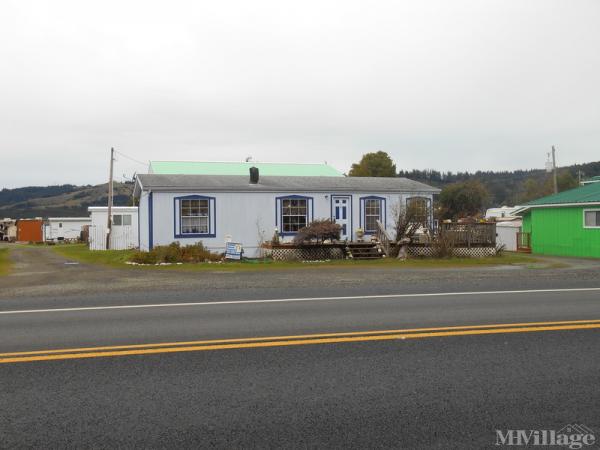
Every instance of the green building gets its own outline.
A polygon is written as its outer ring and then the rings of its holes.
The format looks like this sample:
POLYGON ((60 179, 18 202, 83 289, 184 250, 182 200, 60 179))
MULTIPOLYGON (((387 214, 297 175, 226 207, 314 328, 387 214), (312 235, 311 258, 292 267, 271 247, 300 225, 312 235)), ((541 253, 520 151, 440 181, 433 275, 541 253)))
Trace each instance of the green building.
POLYGON ((583 183, 580 187, 538 199, 528 203, 515 212, 523 218, 522 231, 519 235, 518 240, 520 249, 530 249, 532 253, 550 255, 581 257, 600 257, 600 177, 596 177, 583 183))

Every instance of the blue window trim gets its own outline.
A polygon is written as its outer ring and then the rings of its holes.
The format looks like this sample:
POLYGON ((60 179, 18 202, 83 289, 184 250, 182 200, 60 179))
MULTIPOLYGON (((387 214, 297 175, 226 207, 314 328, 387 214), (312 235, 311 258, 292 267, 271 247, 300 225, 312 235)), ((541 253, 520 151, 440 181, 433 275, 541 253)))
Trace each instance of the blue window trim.
POLYGON ((148 197, 148 206, 149 228, 149 244, 148 246, 149 250, 153 250, 153 192, 150 191, 148 197))
POLYGON ((376 234, 372 231, 364 230, 363 225, 365 222, 365 208, 366 200, 380 200, 380 216, 379 220, 383 223, 384 227, 387 228, 387 220, 386 201, 386 197, 374 196, 366 196, 359 199, 360 214, 359 219, 359 227, 363 230, 365 235, 371 235, 376 234))
POLYGON ((279 236, 295 236, 298 232, 283 232, 283 226, 282 201, 292 199, 303 199, 307 200, 307 215, 306 220, 307 226, 314 218, 314 198, 309 196, 293 195, 288 195, 286 196, 276 197, 276 201, 275 216, 276 226, 279 230, 279 236))
POLYGON ((195 195, 187 195, 187 196, 174 197, 173 201, 174 211, 173 209, 174 238, 178 239, 195 238, 205 238, 216 237, 216 198, 207 196, 195 195), (181 230, 180 203, 181 200, 208 200, 209 205, 208 228, 208 233, 182 233, 181 230))
POLYGON ((333 201, 334 201, 334 198, 340 198, 349 199, 349 219, 350 228, 347 233, 349 240, 352 240, 353 234, 353 196, 350 194, 344 194, 338 195, 333 193, 330 197, 330 219, 335 220, 333 201))

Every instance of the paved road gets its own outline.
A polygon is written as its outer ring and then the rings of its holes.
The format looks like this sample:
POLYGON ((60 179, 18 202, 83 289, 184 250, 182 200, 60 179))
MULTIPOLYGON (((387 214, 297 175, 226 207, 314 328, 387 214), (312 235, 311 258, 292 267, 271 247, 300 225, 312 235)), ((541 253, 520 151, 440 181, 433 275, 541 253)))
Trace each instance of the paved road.
POLYGON ((596 430, 600 429, 600 394, 598 388, 598 353, 600 333, 587 331, 461 337, 387 342, 220 351, 181 354, 16 364, 3 366, 0 423, 3 447, 75 448, 309 448, 492 448, 495 441, 494 429, 521 428, 559 429, 571 422, 583 423, 596 430))
MULTIPOLYGON (((137 287, 133 296, 109 287, 85 294, 56 295, 52 281, 46 281, 53 294, 45 298, 29 291, 0 293, 0 352, 19 355, 0 355, 0 448, 47 448, 208 448, 494 448, 496 429, 557 429, 574 422, 582 423, 600 433, 599 351, 600 329, 600 286, 592 264, 558 269, 516 270, 503 292, 489 293, 499 287, 494 271, 441 271, 437 284, 431 272, 397 272, 397 279, 374 292, 366 286, 370 275, 343 270, 328 273, 335 280, 327 286, 321 274, 312 285, 290 289, 267 289, 268 274, 246 279, 240 274, 229 275, 233 287, 247 280, 252 287, 246 292, 200 277, 208 286, 202 291, 188 273, 178 280, 191 280, 194 288, 169 291, 137 287), (493 328, 489 325, 540 322, 552 324, 493 328), (434 330, 385 333, 381 330, 434 328, 434 330), (586 323, 559 325, 556 321, 582 321, 586 323), (285 339, 272 336, 320 335, 285 339), (331 337, 322 333, 357 333, 331 337), (458 330, 439 330, 443 327, 464 327, 458 330), (451 280, 470 280, 465 286, 451 280), (409 286, 403 283, 408 279, 417 280, 409 286), (349 287, 338 281, 349 278, 349 287), (573 284, 588 290, 573 290, 573 284)), ((291 283, 292 274, 271 275, 270 284, 291 283)), ((59 260, 54 262, 57 271, 71 270, 59 260)), ((501 280, 508 271, 497 271, 501 280)))
MULTIPOLYGON (((457 336, 234 349, 0 364, 0 433, 2 446, 45 447, 231 447, 482 448, 494 444, 495 429, 532 428, 558 429, 573 421, 600 430, 600 394, 598 382, 600 332, 596 329, 457 336)), ((408 328, 504 322, 600 319, 599 291, 526 293, 375 298, 289 302, 217 304, 197 306, 0 314, 0 340, 3 352, 180 341, 185 340, 408 328)))

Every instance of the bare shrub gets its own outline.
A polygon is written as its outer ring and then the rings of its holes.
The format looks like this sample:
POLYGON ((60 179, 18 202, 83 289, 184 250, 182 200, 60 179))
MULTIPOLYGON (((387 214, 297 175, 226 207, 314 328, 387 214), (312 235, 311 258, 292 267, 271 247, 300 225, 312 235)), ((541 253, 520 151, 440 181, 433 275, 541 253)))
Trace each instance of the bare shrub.
POLYGON ((395 244, 391 250, 390 257, 397 257, 401 259, 407 258, 407 246, 412 242, 417 231, 421 229, 428 230, 433 233, 430 227, 431 208, 427 204, 423 205, 416 202, 410 202, 406 204, 397 203, 392 206, 392 213, 395 218, 395 244))
POLYGON ((340 238, 342 227, 330 219, 320 219, 312 222, 307 226, 299 230, 294 239, 294 243, 299 244, 312 241, 316 241, 318 243, 327 240, 339 240, 340 238))
POLYGON ((444 233, 439 230, 436 232, 431 232, 430 239, 431 251, 433 258, 450 258, 454 256, 455 242, 454 235, 450 233, 444 233))
POLYGON ((134 253, 129 260, 136 263, 143 264, 178 263, 193 263, 213 261, 218 261, 222 259, 220 255, 211 252, 205 248, 202 242, 182 247, 177 241, 167 246, 157 246, 147 252, 143 252, 139 251, 134 253))

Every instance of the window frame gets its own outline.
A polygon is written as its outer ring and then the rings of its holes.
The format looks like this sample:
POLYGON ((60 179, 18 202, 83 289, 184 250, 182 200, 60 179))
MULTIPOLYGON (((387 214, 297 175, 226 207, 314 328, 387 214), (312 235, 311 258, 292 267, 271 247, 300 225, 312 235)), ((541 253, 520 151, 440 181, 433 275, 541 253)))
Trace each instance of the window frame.
POLYGON ((600 208, 592 208, 590 209, 583 209, 583 218, 582 216, 583 222, 583 228, 586 229, 600 229, 600 223, 599 225, 591 226, 586 225, 586 213, 591 212, 597 213, 596 214, 596 223, 598 223, 598 214, 600 214, 600 208))
MULTIPOLYGON (((297 235, 298 231, 284 231, 284 201, 290 201, 297 200, 306 202, 305 222, 307 227, 310 224, 314 216, 314 201, 313 197, 298 195, 289 195, 276 198, 276 226, 278 229, 278 234, 281 236, 293 236, 297 235)), ((293 215, 292 217, 302 217, 299 215, 293 215)), ((297 229, 300 230, 302 226, 297 229)))
POLYGON ((197 238, 216 237, 216 199, 213 197, 197 195, 187 195, 189 196, 175 197, 174 200, 173 210, 174 222, 174 239, 197 238), (206 223, 207 225, 206 232, 183 232, 183 219, 187 217, 194 218, 201 218, 206 217, 206 223), (207 202, 205 207, 199 207, 200 209, 205 208, 207 209, 207 215, 189 216, 183 216, 182 212, 185 201, 193 201, 195 200, 207 202))
POLYGON ((386 198, 378 196, 369 196, 365 197, 360 197, 360 221, 359 226, 363 231, 364 235, 372 235, 377 233, 377 229, 371 230, 367 230, 367 213, 366 215, 367 201, 375 200, 379 202, 379 215, 378 219, 387 229, 387 221, 386 198))
POLYGON ((426 221, 425 221, 427 225, 431 224, 432 220, 432 208, 431 210, 432 199, 428 197, 416 195, 417 196, 407 197, 405 203, 405 207, 408 208, 409 206, 409 202, 412 201, 417 200, 424 201, 425 205, 425 209, 426 221))
POLYGON ((210 202, 206 199, 182 199, 179 203, 180 231, 180 234, 184 235, 199 234, 208 234, 210 227, 209 223, 210 215, 210 202), (185 228, 193 229, 194 227, 198 229, 198 231, 184 231, 185 228), (191 224, 184 225, 185 220, 190 220, 191 224), (188 209, 188 213, 184 214, 184 209, 188 209), (197 201, 197 206, 192 204, 197 201))
POLYGON ((120 213, 118 214, 113 214, 112 217, 112 225, 115 226, 131 226, 132 224, 132 214, 120 213), (129 217, 129 222, 128 224, 124 223, 125 221, 125 217, 129 217), (119 220, 120 223, 116 223, 115 218, 117 217, 121 218, 119 220))

